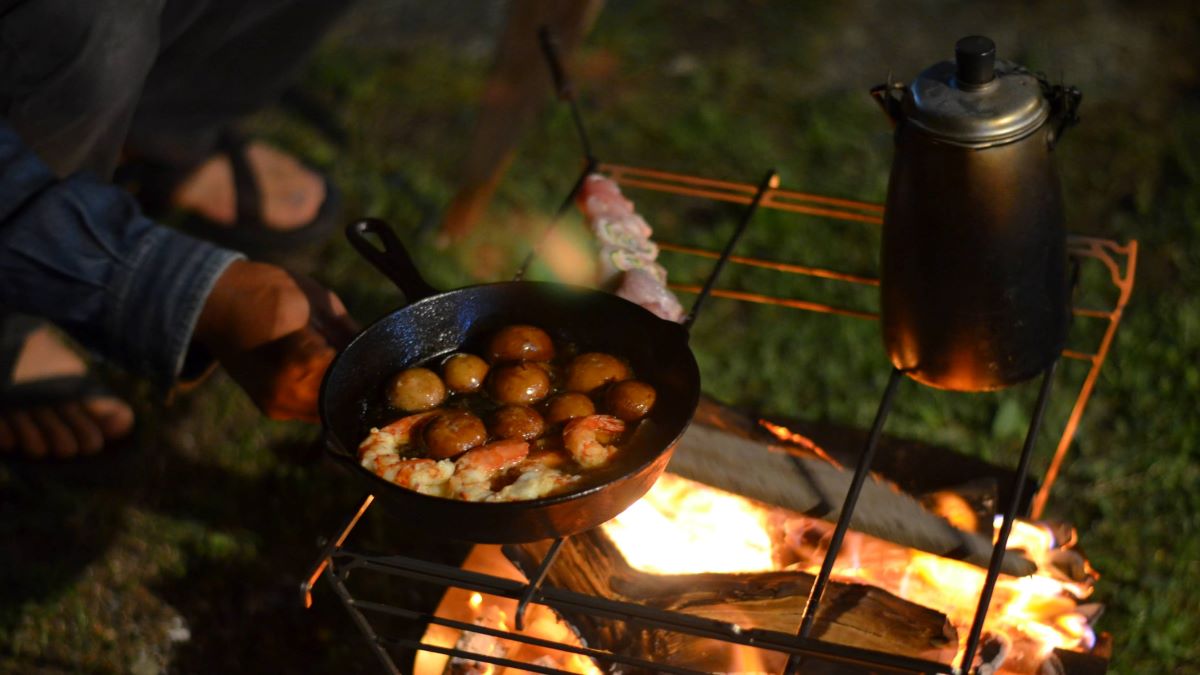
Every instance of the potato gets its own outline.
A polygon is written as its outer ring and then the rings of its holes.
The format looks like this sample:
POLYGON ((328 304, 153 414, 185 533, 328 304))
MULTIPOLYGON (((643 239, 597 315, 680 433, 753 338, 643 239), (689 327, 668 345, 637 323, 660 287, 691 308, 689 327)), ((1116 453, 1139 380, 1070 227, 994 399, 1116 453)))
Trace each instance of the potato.
POLYGON ((613 382, 619 382, 630 378, 629 368, 622 361, 611 355, 597 352, 591 352, 579 355, 572 360, 567 369, 567 376, 566 389, 573 392, 590 393, 606 384, 613 382))
POLYGON ((628 422, 639 420, 646 416, 653 407, 656 399, 655 389, 649 384, 635 380, 627 380, 618 383, 609 388, 604 398, 607 411, 612 415, 628 422))
POLYGON ((511 325, 500 330, 491 339, 488 346, 487 355, 492 364, 516 361, 550 361, 555 355, 554 345, 549 335, 541 329, 531 325, 511 325))
POLYGON ((489 382, 489 391, 494 399, 503 404, 532 404, 545 398, 550 393, 550 379, 546 370, 533 363, 518 363, 493 369, 489 382))
POLYGON ((392 406, 408 412, 415 412, 433 409, 442 404, 447 396, 446 387, 437 374, 427 368, 411 368, 400 372, 392 378, 387 387, 387 399, 392 406))
POLYGON ((443 363, 443 376, 447 387, 454 393, 470 393, 479 390, 482 386, 489 370, 489 365, 481 358, 472 354, 464 353, 457 353, 448 357, 443 363))
POLYGON ((493 435, 506 439, 512 439, 530 441, 534 440, 541 436, 545 429, 545 423, 541 415, 530 407, 519 405, 507 405, 494 412, 490 420, 489 429, 493 435))
POLYGON ((461 410, 449 410, 438 415, 423 428, 422 436, 430 458, 443 459, 453 457, 485 443, 487 439, 487 431, 482 421, 471 413, 461 410))
POLYGON ((589 416, 595 413, 594 404, 588 396, 578 393, 562 393, 551 398, 545 408, 545 421, 551 425, 557 425, 576 418, 589 416))

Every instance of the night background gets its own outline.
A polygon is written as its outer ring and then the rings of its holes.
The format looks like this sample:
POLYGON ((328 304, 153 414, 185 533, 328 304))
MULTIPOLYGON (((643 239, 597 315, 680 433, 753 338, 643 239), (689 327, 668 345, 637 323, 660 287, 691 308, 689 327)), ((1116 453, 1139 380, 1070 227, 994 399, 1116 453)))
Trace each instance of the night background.
MULTIPOLYGON (((1198 673, 1200 664, 1200 295, 1200 74, 1195 57, 1200 11, 1190 3, 1061 2, 975 3, 946 1, 825 3, 608 0, 568 63, 596 153, 602 160, 752 184, 774 167, 788 189, 883 203, 892 152, 891 128, 866 91, 890 76, 907 81, 929 64, 951 58, 955 39, 980 32, 996 41, 999 55, 1083 90, 1082 121, 1065 135, 1056 152, 1071 232, 1140 244, 1136 288, 1045 515, 1077 526, 1083 551, 1102 576, 1093 599, 1108 608, 1096 626, 1115 638, 1110 673, 1198 673)), ((136 444, 101 457, 71 463, 0 462, 0 673, 375 672, 376 662, 328 588, 320 587, 313 610, 302 611, 297 588, 327 537, 356 505, 360 490, 323 459, 314 426, 264 421, 237 387, 221 374, 166 405, 145 384, 126 380, 140 413, 136 444)), ((570 118, 542 71, 541 103, 484 218, 466 235, 448 243, 438 224, 455 192, 507 2, 363 0, 330 32, 298 83, 348 134, 339 142, 283 107, 263 111, 244 125, 326 171, 343 190, 345 220, 371 214, 396 224, 432 283, 444 289, 509 277, 571 187, 582 157, 570 118)), ((864 428, 869 425, 889 369, 877 323, 716 299, 697 323, 692 339, 708 395, 749 410, 864 428)), ((886 433, 942 445, 1007 466, 1015 465, 1037 384, 1025 384, 997 394, 955 395, 906 386, 886 433)), ((737 250, 740 254, 878 275, 879 228, 772 211, 759 214, 737 250)), ((336 290, 363 325, 401 304, 400 293, 338 237, 287 262, 336 290)), ((662 240, 718 249, 733 229, 738 207, 626 190, 662 240)), ((878 310, 876 294, 732 266, 719 286, 878 310)), ((1087 367, 1067 361, 1061 370, 1031 471, 1039 477, 1049 461, 1087 367)), ((371 512, 353 541, 382 550, 461 552, 459 545, 422 542, 384 513, 371 512)), ((711 263, 663 253, 672 281, 699 284, 711 263)), ((574 212, 559 225, 564 246, 587 235, 574 212)), ((1106 298, 1104 277, 1084 277, 1085 297, 1106 298)), ((1095 332, 1081 324, 1071 344, 1094 345, 1095 332)), ((539 261, 533 274, 549 279, 551 267, 539 261)))

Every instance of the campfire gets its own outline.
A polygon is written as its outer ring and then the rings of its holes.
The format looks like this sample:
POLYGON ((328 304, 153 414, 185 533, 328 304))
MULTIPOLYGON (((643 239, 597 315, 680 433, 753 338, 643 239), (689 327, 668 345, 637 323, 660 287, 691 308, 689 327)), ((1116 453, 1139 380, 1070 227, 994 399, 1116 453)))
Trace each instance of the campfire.
MULTIPOLYGON (((600 529, 632 571, 657 576, 700 575, 751 578, 765 573, 792 571, 816 574, 831 524, 774 507, 667 473, 642 500, 600 529)), ((1002 577, 993 600, 986 629, 991 666, 999 673, 1039 673, 1057 649, 1087 651, 1095 645, 1089 614, 1095 607, 1078 604, 1090 594, 1096 575, 1073 547, 1073 538, 1061 542, 1048 525, 1021 521, 1010 541, 1010 548, 1020 550, 1037 564, 1037 572, 1026 577, 1002 577)), ((930 643, 928 656, 946 660, 961 652, 984 577, 983 569, 852 532, 839 555, 833 578, 838 582, 867 585, 944 614, 956 634, 942 644, 930 643)), ((590 659, 471 632, 456 632, 434 626, 425 639, 463 650, 578 673, 601 673, 590 659)), ((448 593, 438 612, 487 627, 510 630, 516 602, 455 589, 448 593)), ((748 647, 733 646, 703 652, 704 663, 689 661, 688 666, 723 672, 780 672, 784 664, 782 655, 748 647)), ((532 605, 526 618, 525 634, 556 642, 569 640, 579 645, 579 628, 541 605, 532 605)), ((418 657, 416 673, 504 673, 527 672, 425 652, 418 657)), ((464 568, 519 579, 523 578, 498 547, 478 546, 464 568)), ((784 628, 775 617, 769 618, 749 607, 733 622, 742 628, 784 628)), ((699 613, 728 619, 738 603, 713 604, 699 613)), ((558 565, 574 563, 569 557, 558 565)))

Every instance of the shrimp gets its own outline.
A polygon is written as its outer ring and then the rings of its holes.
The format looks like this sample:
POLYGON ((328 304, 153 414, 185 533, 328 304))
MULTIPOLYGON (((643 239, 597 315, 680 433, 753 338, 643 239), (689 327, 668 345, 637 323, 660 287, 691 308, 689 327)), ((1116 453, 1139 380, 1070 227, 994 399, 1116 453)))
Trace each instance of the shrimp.
POLYGON ((362 441, 359 447, 359 458, 364 467, 374 470, 373 465, 376 460, 391 455, 397 455, 401 449, 411 444, 413 439, 413 432, 423 423, 435 415, 439 411, 427 411, 402 418, 382 428, 372 428, 368 437, 362 441))
POLYGON ((402 458, 396 453, 383 453, 364 463, 367 468, 380 477, 401 486, 429 495, 444 496, 446 484, 454 470, 454 463, 449 460, 438 461, 420 458, 402 458))
POLYGON ((437 496, 445 496, 447 484, 454 471, 454 464, 451 460, 411 459, 401 460, 393 475, 389 477, 385 474, 380 474, 396 484, 416 491, 425 494, 437 496))
POLYGON ((516 465, 527 457, 529 446, 528 442, 517 440, 504 440, 485 445, 471 450, 462 455, 454 464, 454 472, 449 481, 448 486, 452 496, 469 501, 482 501, 492 494, 491 483, 492 479, 516 465))
POLYGON ((584 468, 593 468, 606 464, 619 449, 615 446, 605 444, 625 430, 625 423, 618 418, 606 415, 591 415, 572 420, 565 426, 563 436, 564 446, 574 459, 584 468))
POLYGON ((581 476, 568 474, 543 464, 530 464, 522 472, 515 482, 488 496, 486 500, 492 502, 512 501, 537 499, 551 494, 580 480, 581 476))

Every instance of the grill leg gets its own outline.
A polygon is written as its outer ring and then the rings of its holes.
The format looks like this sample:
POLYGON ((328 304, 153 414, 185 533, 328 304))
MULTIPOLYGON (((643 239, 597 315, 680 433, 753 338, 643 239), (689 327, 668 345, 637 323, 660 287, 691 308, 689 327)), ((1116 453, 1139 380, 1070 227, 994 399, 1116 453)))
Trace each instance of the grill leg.
POLYGON ((333 552, 342 545, 359 520, 373 502, 374 496, 368 493, 356 512, 346 523, 337 537, 329 540, 323 548, 320 557, 314 566, 308 578, 301 585, 302 600, 305 608, 312 608, 312 590, 316 582, 329 565, 333 552))
MULTIPOLYGON (((893 367, 865 446, 859 457, 855 471, 820 571, 811 588, 798 634, 802 640, 807 639, 811 632, 820 603, 866 478, 869 472, 883 427, 891 408, 894 395, 902 374, 899 369, 893 367)), ((789 660, 785 673, 796 673, 803 664, 804 656, 792 656, 789 660)))
POLYGON ((332 573, 325 575, 334 588, 337 595, 354 622, 367 640, 369 645, 384 668, 385 672, 391 675, 400 675, 401 671, 397 667, 391 656, 384 647, 379 637, 367 619, 357 607, 353 598, 346 587, 340 575, 332 573))
POLYGON ((1045 371, 1036 404, 1010 491, 1010 499, 1003 513, 1003 523, 994 546, 981 596, 967 642, 962 662, 959 667, 960 672, 969 672, 979 645, 984 623, 999 574, 1002 560, 1019 506, 1032 452, 1049 397, 1053 379, 1059 360, 1055 360, 1045 371))
POLYGON ((550 568, 556 559, 567 537, 559 537, 553 542, 534 575, 519 598, 514 619, 516 631, 524 630, 524 618, 527 607, 537 593, 550 568))

